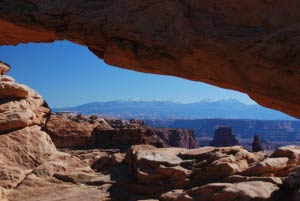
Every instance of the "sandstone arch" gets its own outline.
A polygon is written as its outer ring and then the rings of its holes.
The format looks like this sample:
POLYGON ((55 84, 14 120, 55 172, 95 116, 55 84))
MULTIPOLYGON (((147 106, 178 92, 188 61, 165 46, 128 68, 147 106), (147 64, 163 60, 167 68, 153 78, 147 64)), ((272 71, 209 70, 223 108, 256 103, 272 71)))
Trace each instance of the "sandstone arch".
POLYGON ((0 5, 0 45, 13 45, 30 42, 48 42, 65 39, 87 46, 93 52, 107 63, 116 66, 144 72, 171 75, 208 83, 225 88, 233 89, 246 93, 260 104, 270 108, 276 109, 299 118, 300 114, 300 59, 299 55, 300 47, 300 12, 300 0, 254 0, 250 1, 218 0, 162 0, 130 1, 122 0, 100 1, 72 0, 27 0, 21 1, 1 0, 0 5))

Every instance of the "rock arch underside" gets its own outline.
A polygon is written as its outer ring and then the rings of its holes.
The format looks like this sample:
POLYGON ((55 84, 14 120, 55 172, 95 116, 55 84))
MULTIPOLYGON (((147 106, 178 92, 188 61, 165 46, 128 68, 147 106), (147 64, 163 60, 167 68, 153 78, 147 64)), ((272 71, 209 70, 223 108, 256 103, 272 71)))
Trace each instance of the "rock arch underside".
POLYGON ((279 110, 298 118, 300 117, 300 59, 299 55, 300 47, 300 0, 256 0, 248 1, 220 0, 148 0, 144 1, 136 0, 127 1, 123 0, 100 1, 72 0, 27 0, 22 1, 0 0, 0 45, 16 45, 20 43, 37 42, 51 42, 64 39, 86 46, 96 55, 107 63, 111 65, 143 72, 177 76, 247 93, 253 99, 263 106, 279 110))

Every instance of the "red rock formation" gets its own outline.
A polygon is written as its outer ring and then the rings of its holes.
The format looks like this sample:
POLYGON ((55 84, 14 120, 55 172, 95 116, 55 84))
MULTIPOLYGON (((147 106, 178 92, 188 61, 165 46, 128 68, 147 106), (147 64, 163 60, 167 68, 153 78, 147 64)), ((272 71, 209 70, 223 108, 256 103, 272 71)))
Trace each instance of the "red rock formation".
POLYGON ((252 144, 252 152, 255 152, 264 151, 264 150, 260 142, 260 136, 258 135, 254 135, 254 138, 252 144))
POLYGON ((234 136, 232 132, 232 128, 230 127, 219 127, 215 130, 215 134, 213 139, 210 143, 210 146, 221 147, 232 146, 239 145, 239 143, 235 136, 234 136))
POLYGON ((247 93, 252 98, 262 105, 285 112, 299 118, 300 114, 300 93, 298 88, 300 81, 298 52, 300 47, 297 36, 299 31, 299 12, 300 2, 296 0, 284 1, 246 1, 242 3, 231 0, 193 1, 171 1, 163 0, 158 2, 152 1, 84 1, 80 0, 70 1, 55 0, 46 2, 33 0, 21 1, 13 1, 5 0, 0 2, 0 45, 4 45, 31 42, 50 42, 57 40, 66 39, 82 45, 88 46, 90 50, 109 64, 143 72, 172 75, 202 82, 247 93))
POLYGON ((45 125, 44 129, 51 137, 57 148, 76 147, 80 147, 84 148, 91 147, 95 140, 94 136, 92 136, 94 129, 98 127, 102 129, 112 129, 108 123, 103 119, 96 116, 92 116, 88 117, 87 116, 79 115, 71 113, 59 113, 55 114, 52 114, 45 125))
POLYGON ((78 115, 70 113, 55 113, 57 114, 52 114, 48 120, 44 129, 51 137, 57 148, 93 148, 97 147, 106 148, 114 148, 129 149, 132 145, 143 144, 149 144, 154 145, 157 147, 165 147, 170 146, 188 148, 195 148, 197 145, 194 133, 194 131, 185 129, 158 129, 145 126, 142 121, 134 120, 129 121, 114 119, 103 119, 96 116, 90 116, 78 115))
MULTIPOLYGON (((28 173, 32 172, 35 168, 48 159, 50 155, 56 152, 56 149, 49 136, 45 132, 41 131, 41 126, 43 126, 50 110, 41 96, 31 89, 23 85, 16 83, 13 78, 4 75, 0 75, 0 200, 5 200, 5 195, 11 190, 17 187, 26 177, 28 173)), ((7 72, 6 65, 0 64, 0 73, 7 72)))
POLYGON ((194 130, 184 129, 167 129, 163 128, 165 129, 155 129, 156 134, 164 141, 164 143, 172 147, 177 147, 188 148, 192 149, 197 147, 197 142, 195 137, 194 130))
POLYGON ((0 75, 0 109, 1 113, 0 118, 0 133, 6 133, 13 130, 21 129, 28 126, 37 125, 41 126, 45 124, 46 118, 50 110, 47 105, 47 104, 42 98, 42 97, 33 90, 23 85, 16 83, 13 78, 4 75, 0 75))

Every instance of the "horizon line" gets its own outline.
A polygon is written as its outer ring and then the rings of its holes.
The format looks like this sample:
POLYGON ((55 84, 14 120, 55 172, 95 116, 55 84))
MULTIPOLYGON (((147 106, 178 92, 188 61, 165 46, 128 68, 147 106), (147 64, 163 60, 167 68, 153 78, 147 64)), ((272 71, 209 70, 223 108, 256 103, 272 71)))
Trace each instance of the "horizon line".
POLYGON ((117 102, 167 102, 179 104, 190 104, 204 102, 215 103, 224 101, 234 101, 242 104, 252 106, 257 105, 261 106, 255 102, 253 103, 246 103, 237 99, 233 98, 223 99, 214 99, 206 98, 198 101, 186 102, 181 101, 165 100, 160 100, 154 99, 154 100, 136 99, 118 99, 98 101, 93 101, 75 105, 71 106, 53 107, 51 108, 55 109, 66 108, 70 108, 88 104, 95 103, 100 103, 117 102))

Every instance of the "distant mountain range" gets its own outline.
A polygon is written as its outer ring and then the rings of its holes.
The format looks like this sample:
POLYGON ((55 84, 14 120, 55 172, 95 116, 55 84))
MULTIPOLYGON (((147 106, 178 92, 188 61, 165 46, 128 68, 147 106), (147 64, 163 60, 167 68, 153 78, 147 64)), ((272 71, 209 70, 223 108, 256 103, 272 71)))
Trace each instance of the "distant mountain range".
POLYGON ((81 105, 75 107, 61 108, 56 108, 52 111, 59 112, 72 112, 86 114, 100 114, 101 116, 128 119, 132 118, 143 119, 190 119, 217 118, 240 119, 251 119, 274 120, 294 120, 294 118, 280 112, 257 105, 248 105, 240 102, 234 99, 229 99, 227 100, 214 101, 208 100, 204 100, 193 103, 181 103, 169 101, 120 101, 98 102, 94 102, 81 105))

